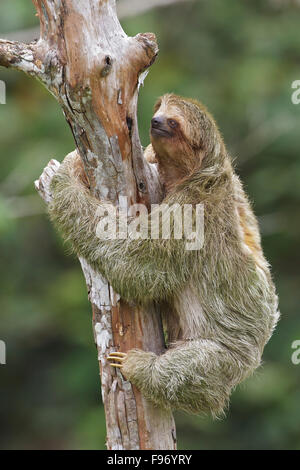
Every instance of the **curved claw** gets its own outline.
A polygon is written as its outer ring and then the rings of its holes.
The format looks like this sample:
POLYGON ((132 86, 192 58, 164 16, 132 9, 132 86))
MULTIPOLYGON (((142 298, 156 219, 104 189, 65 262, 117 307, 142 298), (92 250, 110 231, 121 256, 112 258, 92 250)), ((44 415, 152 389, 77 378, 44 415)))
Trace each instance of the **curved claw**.
POLYGON ((113 352, 109 354, 107 358, 108 361, 113 361, 115 362, 110 362, 110 366, 122 369, 123 365, 123 363, 126 359, 127 358, 127 354, 126 353, 118 352, 113 352))
POLYGON ((111 353, 110 353, 108 357, 113 356, 118 356, 124 358, 128 355, 127 354, 122 352, 113 352, 111 353))

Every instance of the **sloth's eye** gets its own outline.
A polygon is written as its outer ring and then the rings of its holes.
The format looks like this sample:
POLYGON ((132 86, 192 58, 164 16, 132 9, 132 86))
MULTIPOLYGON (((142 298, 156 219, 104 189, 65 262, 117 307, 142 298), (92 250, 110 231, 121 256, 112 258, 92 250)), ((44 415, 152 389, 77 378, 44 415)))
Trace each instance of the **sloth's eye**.
POLYGON ((172 128, 174 129, 178 127, 178 123, 177 121, 172 119, 168 119, 168 125, 172 128))

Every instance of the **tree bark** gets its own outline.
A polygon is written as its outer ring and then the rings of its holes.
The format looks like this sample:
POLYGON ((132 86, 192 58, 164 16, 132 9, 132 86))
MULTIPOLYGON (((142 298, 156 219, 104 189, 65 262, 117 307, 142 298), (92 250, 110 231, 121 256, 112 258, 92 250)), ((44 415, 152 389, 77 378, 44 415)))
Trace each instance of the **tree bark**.
MULTIPOLYGON (((16 68, 39 79, 55 97, 61 106, 72 132, 90 182, 91 190, 96 197, 108 199, 118 205, 127 196, 128 205, 135 203, 151 204, 161 202, 162 192, 156 170, 145 162, 138 134, 137 113, 138 91, 147 69, 154 61, 158 52, 155 36, 151 33, 139 34, 133 38, 126 36, 118 20, 114 0, 33 0, 40 20, 40 40, 27 45, 11 41, 0 40, 0 65, 16 68)), ((97 345, 107 429, 107 449, 176 449, 175 425, 172 414, 154 407, 117 371, 110 367, 106 360, 107 354, 114 350, 126 352, 133 347, 160 354, 165 349, 160 313, 153 304, 147 310, 125 303, 100 275, 91 268, 85 260, 80 259, 85 277, 92 306, 94 337, 97 345)), ((35 186, 47 203, 51 197, 49 185, 59 166, 58 162, 52 160, 35 186)))

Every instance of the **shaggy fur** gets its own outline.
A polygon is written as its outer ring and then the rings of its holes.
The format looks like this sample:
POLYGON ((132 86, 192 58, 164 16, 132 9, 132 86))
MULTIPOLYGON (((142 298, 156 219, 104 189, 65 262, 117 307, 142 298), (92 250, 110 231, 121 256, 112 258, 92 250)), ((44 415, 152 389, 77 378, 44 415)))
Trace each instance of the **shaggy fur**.
POLYGON ((151 239, 101 240, 95 236, 98 221, 97 209, 107 203, 93 199, 81 177, 82 169, 78 159, 66 158, 52 183, 53 199, 49 209, 51 218, 66 239, 70 240, 76 253, 84 257, 100 271, 124 299, 144 303, 155 301, 161 303, 168 336, 168 350, 160 356, 140 350, 129 351, 122 370, 125 376, 142 391, 144 395, 161 407, 179 409, 194 413, 210 413, 214 416, 221 415, 226 406, 233 388, 252 373, 260 364, 263 348, 269 339, 278 320, 277 298, 267 262, 263 255, 257 223, 238 177, 234 173, 229 156, 214 120, 201 103, 173 95, 164 95, 155 106, 155 117, 161 118, 169 130, 169 135, 159 137, 152 132, 152 145, 146 152, 152 162, 156 162, 166 188, 165 203, 193 204, 204 203, 205 217, 205 246, 199 251, 186 251, 185 246, 186 240, 155 240, 151 239))

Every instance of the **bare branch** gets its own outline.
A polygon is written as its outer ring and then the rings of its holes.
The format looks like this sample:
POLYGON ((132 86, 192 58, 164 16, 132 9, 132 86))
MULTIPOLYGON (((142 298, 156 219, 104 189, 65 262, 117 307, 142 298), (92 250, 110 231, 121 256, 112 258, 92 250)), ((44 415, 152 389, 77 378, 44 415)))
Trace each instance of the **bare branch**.
MULTIPOLYGON (((108 199, 117 206, 123 196, 131 203, 139 202, 148 205, 160 202, 162 197, 160 182, 144 158, 138 134, 137 111, 138 90, 146 69, 152 65, 158 53, 158 47, 153 33, 143 33, 129 38, 123 30, 116 15, 115 0, 91 0, 87 2, 75 0, 33 0, 41 23, 41 38, 36 45, 36 54, 43 63, 44 71, 40 78, 49 91, 55 96, 62 108, 66 119, 71 129, 90 184, 92 194, 97 198, 108 199)), ((174 420, 171 412, 164 412, 151 404, 118 373, 112 370, 107 359, 108 354, 116 349, 123 351, 138 348, 160 354, 164 349, 164 340, 160 312, 156 305, 152 304, 142 309, 137 306, 127 304, 95 270, 84 259, 80 258, 92 306, 93 328, 101 374, 102 395, 106 416, 108 449, 174 449, 176 445, 174 420)), ((52 160, 37 183, 36 188, 47 203, 51 200, 50 183, 59 166, 58 162, 52 160)))
MULTIPOLYGON (((144 159, 138 132, 137 111, 138 91, 146 70, 153 64, 158 52, 155 34, 143 33, 130 38, 124 32, 117 17, 115 0, 92 0, 88 2, 75 0, 33 0, 40 22, 41 37, 38 41, 28 45, 12 41, 0 40, 0 65, 18 69, 38 78, 55 97, 61 106, 72 132, 89 181, 92 194, 97 198, 110 199, 116 206, 124 196, 131 203, 139 202, 149 207, 154 203, 162 202, 162 189, 158 177, 144 159)), ((112 369, 107 359, 108 354, 116 349, 123 351, 138 348, 160 354, 164 349, 164 338, 159 308, 154 303, 143 308, 126 303, 111 287, 85 260, 80 258, 88 289, 92 310, 93 328, 101 374, 102 395, 106 416, 108 449, 174 449, 176 445, 174 420, 171 411, 164 412, 149 402, 118 373, 112 369)), ((51 201, 50 183, 60 164, 53 159, 35 184, 36 188, 47 204, 51 201)))
POLYGON ((36 56, 35 43, 29 44, 20 43, 15 41, 3 40, 0 39, 0 65, 9 68, 13 68, 24 72, 30 75, 37 76, 41 75, 43 70, 43 64, 36 56))

